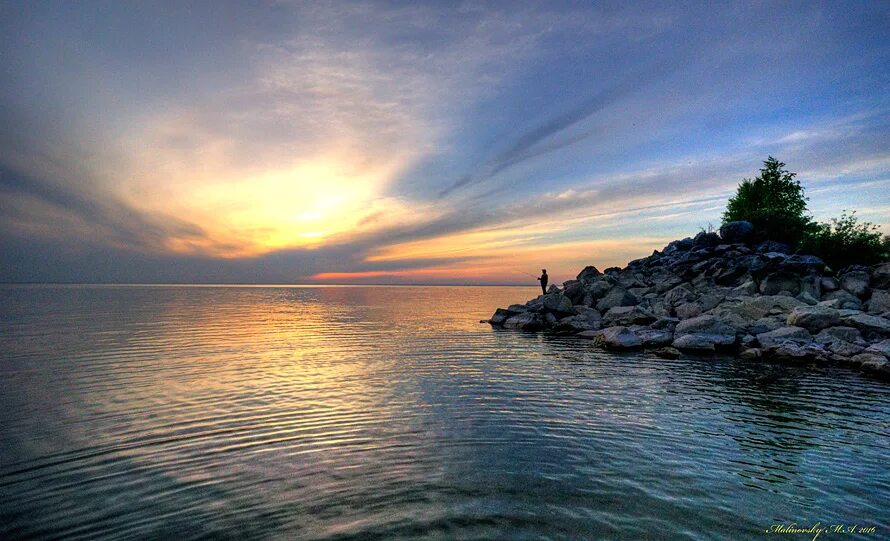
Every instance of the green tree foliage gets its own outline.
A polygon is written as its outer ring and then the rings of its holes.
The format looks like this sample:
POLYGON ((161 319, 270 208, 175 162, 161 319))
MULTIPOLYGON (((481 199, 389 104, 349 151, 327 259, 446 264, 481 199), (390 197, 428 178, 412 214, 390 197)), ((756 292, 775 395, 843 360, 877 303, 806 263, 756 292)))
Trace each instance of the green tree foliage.
POLYGON ((859 222, 854 211, 849 214, 844 210, 839 218, 833 218, 830 223, 821 223, 813 224, 802 239, 801 251, 819 256, 833 268, 837 270, 853 264, 869 265, 890 259, 890 237, 882 235, 878 227, 870 222, 859 222))
POLYGON ((746 220, 752 223, 756 231, 769 239, 797 245, 810 223, 803 187, 794 178, 796 174, 783 169, 786 165, 769 155, 757 178, 743 180, 734 196, 729 199, 726 210, 723 214, 724 223, 733 221, 746 220))

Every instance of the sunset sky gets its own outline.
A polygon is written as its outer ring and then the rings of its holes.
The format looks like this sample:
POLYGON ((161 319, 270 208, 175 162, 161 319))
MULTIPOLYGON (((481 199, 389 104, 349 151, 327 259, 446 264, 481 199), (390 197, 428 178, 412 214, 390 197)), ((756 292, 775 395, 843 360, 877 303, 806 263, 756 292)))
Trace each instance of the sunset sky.
POLYGON ((768 154, 786 162, 806 188, 814 218, 826 219, 848 208, 890 232, 890 2, 711 3, 673 8, 662 2, 568 3, 213 2, 3 2, 0 6, 0 281, 235 283, 526 283, 544 266, 558 283, 573 277, 584 265, 619 265, 718 222, 726 201, 742 178, 754 176, 768 154))

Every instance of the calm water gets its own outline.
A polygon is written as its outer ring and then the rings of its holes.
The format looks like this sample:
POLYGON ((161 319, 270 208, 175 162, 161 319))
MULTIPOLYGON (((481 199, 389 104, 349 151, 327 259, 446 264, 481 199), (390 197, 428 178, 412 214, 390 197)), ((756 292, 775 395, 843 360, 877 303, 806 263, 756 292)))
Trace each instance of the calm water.
POLYGON ((819 539, 880 539, 890 537, 890 385, 847 371, 772 370, 769 377, 747 362, 730 360, 668 361, 645 355, 613 355, 592 351, 584 341, 499 330, 477 323, 495 309, 534 295, 535 288, 355 287, 296 288, 1 286, 0 305, 0 538, 205 538, 300 539, 498 538, 683 539, 809 539, 805 536, 763 535, 773 523, 876 525, 876 535, 825 536, 819 539))

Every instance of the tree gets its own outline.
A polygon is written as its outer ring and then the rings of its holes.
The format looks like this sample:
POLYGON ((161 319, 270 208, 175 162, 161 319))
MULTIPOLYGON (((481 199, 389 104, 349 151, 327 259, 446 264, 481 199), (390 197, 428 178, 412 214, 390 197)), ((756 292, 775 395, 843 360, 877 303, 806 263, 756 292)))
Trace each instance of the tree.
POLYGON ((797 174, 784 170, 785 164, 769 155, 758 176, 753 179, 743 179, 735 195, 728 200, 726 211, 722 214, 724 223, 742 220, 750 221, 758 233, 769 239, 788 243, 796 246, 811 223, 807 210, 807 199, 804 194, 804 189, 798 181, 794 179, 797 174))
POLYGON ((839 218, 832 218, 830 223, 818 223, 813 225, 806 234, 801 243, 802 250, 820 257, 833 268, 837 270, 853 264, 872 265, 890 258, 890 238, 881 234, 878 226, 868 222, 859 222, 854 211, 849 214, 844 210, 839 218))

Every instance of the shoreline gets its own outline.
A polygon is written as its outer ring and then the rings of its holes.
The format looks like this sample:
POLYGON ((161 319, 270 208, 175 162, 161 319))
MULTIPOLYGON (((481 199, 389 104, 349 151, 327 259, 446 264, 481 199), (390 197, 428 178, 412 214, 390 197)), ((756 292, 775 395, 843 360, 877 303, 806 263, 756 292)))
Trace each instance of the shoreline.
POLYGON ((589 265, 574 278, 525 303, 497 309, 490 319, 482 321, 496 327, 573 336, 590 340, 593 347, 615 351, 649 350, 661 357, 729 355, 746 359, 847 366, 890 379, 890 261, 869 267, 854 265, 835 273, 819 257, 792 253, 788 245, 755 238, 748 222, 732 222, 721 227, 720 234, 702 231, 694 237, 677 240, 651 255, 602 272, 589 265))

